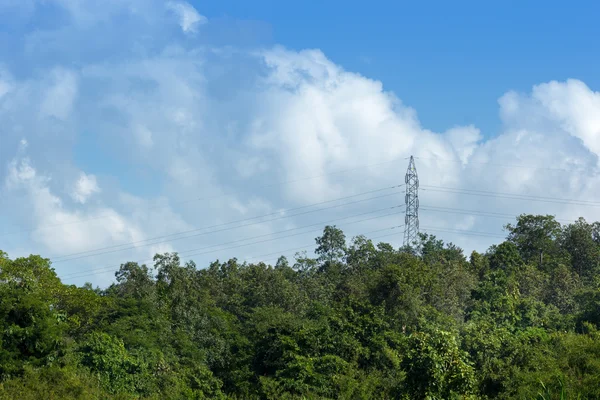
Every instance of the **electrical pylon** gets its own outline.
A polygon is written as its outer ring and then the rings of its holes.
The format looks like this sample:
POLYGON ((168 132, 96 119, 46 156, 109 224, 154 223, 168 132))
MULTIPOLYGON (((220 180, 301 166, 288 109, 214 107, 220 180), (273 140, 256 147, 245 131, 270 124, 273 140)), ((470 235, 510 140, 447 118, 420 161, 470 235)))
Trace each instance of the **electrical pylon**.
POLYGON ((418 192, 419 182, 416 168, 413 156, 411 156, 405 179, 406 188, 405 203, 406 203, 405 214, 404 246, 412 246, 418 239, 419 226, 418 211, 419 205, 418 192))

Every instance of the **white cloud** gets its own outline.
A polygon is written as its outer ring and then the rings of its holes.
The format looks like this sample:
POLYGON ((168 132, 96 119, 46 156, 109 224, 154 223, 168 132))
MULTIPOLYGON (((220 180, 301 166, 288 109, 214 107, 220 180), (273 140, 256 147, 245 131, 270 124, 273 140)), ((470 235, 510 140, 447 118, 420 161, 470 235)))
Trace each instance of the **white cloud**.
POLYGON ((167 3, 167 7, 178 15, 180 25, 182 29, 185 33, 195 33, 197 30, 199 25, 205 24, 207 21, 206 17, 198 13, 196 9, 190 4, 186 2, 178 1, 169 1, 167 3))
MULTIPOLYGON (((383 90, 381 83, 344 70, 330 61, 320 51, 291 52, 278 48, 264 54, 264 60, 271 73, 267 77, 268 90, 258 94, 256 100, 259 106, 248 142, 252 148, 259 152, 268 152, 278 159, 289 179, 300 176, 322 175, 330 172, 407 156, 415 149, 415 143, 438 155, 451 155, 452 151, 450 144, 431 132, 422 129, 414 111, 402 105, 397 97, 383 90)), ((289 196, 307 201, 315 201, 338 195, 340 191, 328 176, 310 181, 311 187, 306 187, 307 181, 289 187, 289 196)), ((353 178, 361 177, 365 173, 359 171, 353 178)))
MULTIPOLYGON (((106 264, 116 269, 118 264, 124 261, 123 257, 133 257, 133 260, 151 258, 152 251, 170 251, 174 248, 167 243, 160 243, 148 246, 147 237, 158 236, 164 228, 171 231, 190 230, 190 226, 181 220, 179 216, 163 205, 158 212, 151 209, 146 201, 127 194, 120 196, 121 204, 126 207, 132 207, 127 217, 110 207, 103 206, 91 207, 81 210, 70 210, 59 196, 50 187, 51 180, 49 176, 38 172, 27 157, 13 159, 10 163, 5 183, 6 193, 18 195, 18 204, 26 209, 33 224, 30 235, 29 254, 32 247, 42 246, 44 255, 53 258, 90 252, 100 252, 101 256, 81 259, 77 258, 70 268, 65 269, 65 263, 58 260, 59 271, 74 272, 83 272, 98 268, 98 257, 102 260, 100 265, 106 264), (124 245, 128 253, 111 250, 124 245), (108 254, 102 255, 102 249, 108 249, 108 254)), ((76 185, 74 193, 84 198, 93 192, 99 192, 94 176, 82 174, 76 185)), ((94 278, 97 283, 107 284, 109 276, 101 275, 94 278)), ((10 249, 12 254, 20 248, 10 249)))
POLYGON ((35 179, 36 175, 36 171, 31 165, 29 158, 23 158, 19 160, 13 159, 8 165, 8 174, 5 183, 6 187, 10 190, 23 184, 35 179))
POLYGON ((151 259, 157 254, 161 254, 169 252, 174 252, 175 250, 173 246, 167 243, 162 243, 160 244, 154 245, 149 247, 146 253, 148 258, 151 259))
POLYGON ((459 127, 453 128, 445 132, 445 136, 455 150, 457 158, 461 160, 463 164, 467 164, 469 157, 473 154, 482 138, 479 130, 473 126, 469 126, 467 127, 459 127))
MULTIPOLYGON (((279 46, 256 52, 203 47, 179 36, 164 38, 164 5, 153 2, 145 8, 135 0, 109 2, 103 10, 90 3, 61 0, 77 22, 60 28, 62 37, 79 37, 99 61, 81 61, 82 49, 60 53, 50 66, 34 52, 28 53, 36 72, 9 79, 8 71, 0 76, 0 115, 4 148, 17 149, 18 158, 0 165, 4 178, 3 198, 14 197, 10 214, 19 226, 37 229, 30 235, 14 241, 7 250, 28 248, 47 257, 136 242, 123 251, 86 258, 69 265, 82 270, 147 257, 153 252, 199 248, 348 216, 403 203, 403 194, 358 204, 206 234, 206 227, 403 183, 408 156, 415 155, 421 183, 421 226, 501 233, 500 227, 509 220, 436 211, 432 207, 490 211, 514 215, 524 212, 555 214, 562 218, 600 218, 597 208, 567 204, 536 202, 435 191, 436 185, 554 197, 593 199, 600 190, 598 175, 600 96, 580 81, 550 82, 533 87, 530 93, 508 92, 498 100, 503 125, 498 135, 490 138, 473 125, 450 127, 443 132, 432 132, 422 125, 415 110, 405 104, 381 82, 347 71, 318 50, 291 51, 279 46), (132 49, 115 40, 114 47, 94 44, 89 26, 102 19, 104 31, 118 26, 111 16, 126 12, 132 23, 132 49), (138 242, 142 240, 197 229, 199 234, 187 239, 138 242), (94 175, 78 175, 96 161, 104 169, 101 192, 94 175), (84 132, 89 144, 80 148, 84 132), (70 194, 79 204, 64 201, 70 194), (578 173, 567 173, 559 169, 575 169, 578 173), (25 136, 29 145, 18 147, 25 136)), ((217 257, 221 259, 242 254, 256 255, 313 243, 316 231, 305 235, 202 255, 196 259, 200 268, 217 257)), ((348 236, 402 224, 402 214, 353 225, 350 218, 337 223, 348 236)), ((207 20, 188 4, 171 2, 168 7, 178 14, 183 31, 190 33, 207 20)), ((483 249, 495 242, 494 238, 431 232, 468 249, 483 249)), ((403 232, 386 239, 399 246, 403 232)))
MULTIPOLYGON (((544 113, 557 127, 562 129, 569 134, 582 140, 587 148, 596 155, 600 154, 600 109, 600 92, 593 92, 581 81, 571 79, 564 82, 554 81, 536 86, 532 90, 531 100, 540 109, 539 113, 544 113)), ((524 118, 525 116, 517 112, 515 117, 524 118)), ((528 100, 520 98, 521 102, 528 100)))
MULTIPOLYGON (((114 241, 137 239, 141 237, 141 233, 130 223, 113 210, 105 208, 92 210, 85 212, 70 211, 66 209, 61 199, 53 193, 49 186, 50 177, 38 173, 27 157, 11 161, 6 182, 8 189, 12 191, 25 190, 25 205, 30 208, 35 224, 36 229, 33 233, 33 239, 43 245, 55 255, 83 251, 93 246, 109 244, 114 241), (104 217, 88 224, 79 224, 74 222, 97 217, 104 217)), ((76 189, 85 192, 78 195, 88 195, 95 190, 95 179, 91 179, 83 174, 76 189)))
POLYGON ((63 120, 68 118, 72 110, 77 93, 77 78, 73 72, 61 69, 55 69, 51 75, 51 83, 46 92, 41 104, 41 114, 44 116, 51 116, 63 120))
POLYGON ((95 175, 88 175, 81 171, 79 178, 75 183, 73 187, 71 192, 71 196, 75 201, 80 203, 85 204, 88 199, 95 193, 101 192, 97 182, 95 175))

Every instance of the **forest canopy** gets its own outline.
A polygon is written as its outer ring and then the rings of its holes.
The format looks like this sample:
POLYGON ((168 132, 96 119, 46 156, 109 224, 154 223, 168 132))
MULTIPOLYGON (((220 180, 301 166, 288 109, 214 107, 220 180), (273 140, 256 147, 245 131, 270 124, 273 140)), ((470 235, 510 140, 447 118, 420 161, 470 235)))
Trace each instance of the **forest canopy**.
POLYGON ((0 250, 0 399, 398 399, 509 399, 600 398, 600 224, 580 220, 563 226, 551 216, 522 215, 506 227, 507 239, 483 253, 464 254, 461 248, 424 233, 413 246, 397 249, 386 243, 375 243, 363 235, 348 240, 339 228, 328 225, 315 242, 315 258, 300 253, 291 261, 282 256, 275 265, 218 260, 207 266, 197 266, 192 262, 182 263, 176 253, 156 254, 152 267, 125 261, 115 275, 115 283, 104 289, 63 284, 47 259, 37 255, 13 259, 0 250))

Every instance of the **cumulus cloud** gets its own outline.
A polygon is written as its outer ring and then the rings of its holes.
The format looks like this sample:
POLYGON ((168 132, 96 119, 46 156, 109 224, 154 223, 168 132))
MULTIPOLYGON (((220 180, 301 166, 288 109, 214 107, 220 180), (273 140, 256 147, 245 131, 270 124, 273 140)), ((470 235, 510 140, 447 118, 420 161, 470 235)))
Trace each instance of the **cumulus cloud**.
POLYGON ((29 158, 23 158, 19 160, 13 159, 8 165, 8 174, 6 178, 5 184, 8 189, 11 190, 15 188, 24 183, 32 181, 36 176, 36 171, 31 165, 29 158))
MULTIPOLYGON (((410 154, 415 156, 421 183, 421 229, 470 249, 484 250, 497 239, 455 231, 464 230, 502 234, 501 226, 511 219, 490 218, 479 211, 516 215, 523 212, 554 214, 561 218, 600 219, 600 209, 570 202, 534 202, 479 192, 480 196, 447 190, 451 187, 557 198, 593 199, 600 189, 598 174, 600 95, 578 80, 543 83, 533 87, 529 93, 499 93, 499 111, 503 126, 496 136, 485 135, 475 126, 454 126, 437 133, 420 124, 418 113, 378 81, 347 70, 316 49, 293 51, 279 46, 258 51, 239 51, 197 44, 192 37, 164 37, 160 27, 166 16, 141 17, 139 3, 131 0, 124 6, 111 3, 99 14, 108 30, 117 11, 144 28, 132 48, 120 51, 128 56, 112 57, 105 43, 89 49, 98 58, 84 64, 67 52, 38 72, 16 79, 0 73, 0 125, 4 127, 0 156, 17 150, 19 156, 1 166, 4 198, 15 197, 10 217, 18 224, 30 226, 34 232, 12 244, 13 249, 31 248, 33 252, 54 255, 91 251, 92 256, 67 265, 80 270, 149 256, 155 251, 202 249, 237 240, 310 225, 316 226, 295 237, 218 251, 202 250, 196 259, 201 267, 215 258, 267 253, 313 243, 321 222, 335 220, 348 236, 403 224, 402 214, 355 224, 352 216, 387 208, 403 203, 404 193, 295 217, 281 210, 401 184, 410 154), (102 170, 102 191, 94 176, 80 172, 102 170), (230 222, 269 214, 238 226, 230 222), (19 143, 25 136, 29 145, 19 153, 19 143), (207 226, 231 227, 213 233, 207 226), (158 44, 145 41, 148 37, 161 39, 158 44), (16 200, 20 190, 26 200, 16 200), (77 202, 62 201, 70 196, 77 202)), ((170 2, 167 7, 180 17, 181 29, 192 34, 206 20, 188 3, 170 2)), ((64 0, 62 5, 83 22, 94 16, 92 5, 64 0)), ((61 27, 61 36, 84 37, 92 32, 81 23, 61 27)), ((403 238, 399 228, 396 235, 386 239, 398 246, 403 238)))
MULTIPOLYGON (((438 155, 452 156, 453 144, 441 136, 422 128, 414 110, 403 105, 396 96, 383 90, 382 83, 347 71, 327 59, 322 52, 313 50, 296 53, 278 48, 263 54, 264 61, 270 73, 266 79, 268 89, 258 95, 260 107, 257 111, 248 141, 250 149, 270 154, 277 159, 277 165, 283 165, 288 178, 305 175, 324 175, 328 172, 409 156, 418 146, 438 155)), ((307 189, 305 182, 289 186, 289 196, 310 201, 314 201, 341 194, 345 191, 334 183, 331 177, 324 176, 309 183, 313 186, 307 189)), ((389 173, 381 169, 368 171, 367 175, 389 173)), ((366 174, 358 171, 353 178, 366 174)))
POLYGON ((179 22, 182 29, 186 33, 195 33, 197 30, 199 25, 205 24, 208 21, 206 17, 198 13, 196 9, 190 4, 186 2, 174 1, 167 2, 167 7, 172 11, 177 14, 179 18, 179 22))
POLYGON ((101 192, 97 182, 95 175, 88 175, 81 171, 79 178, 75 183, 71 192, 71 196, 75 201, 80 203, 85 204, 88 199, 95 193, 101 192))
MULTIPOLYGON (((76 263, 61 271, 76 272, 93 270, 88 263, 92 261, 97 266, 97 260, 80 260, 81 255, 97 254, 98 249, 109 249, 107 256, 99 257, 107 263, 111 262, 114 269, 122 261, 123 254, 111 249, 120 249, 120 245, 134 243, 127 247, 129 256, 135 259, 152 257, 155 251, 170 251, 174 248, 166 243, 148 246, 147 237, 158 235, 166 227, 171 231, 191 229, 182 219, 167 206, 163 206, 158 212, 150 212, 147 202, 132 195, 122 194, 120 204, 125 207, 132 207, 127 216, 111 207, 103 206, 90 207, 83 209, 70 209, 60 196, 53 192, 51 185, 52 179, 49 175, 38 172, 28 157, 15 157, 8 165, 8 171, 4 184, 5 193, 18 196, 18 203, 27 210, 33 225, 33 229, 28 230, 31 240, 29 247, 42 246, 46 255, 52 259, 58 257, 59 271, 64 263, 64 258, 75 256, 76 263)), ((95 177, 82 172, 71 193, 83 205, 91 194, 100 192, 95 177)), ((96 277, 97 283, 107 283, 107 275, 96 277)))
POLYGON ((470 157, 477 148, 478 144, 482 140, 482 136, 479 130, 473 126, 468 126, 466 127, 455 127, 445 132, 445 136, 450 143, 457 157, 463 164, 467 164, 470 157))
MULTIPOLYGON (((51 179, 47 175, 39 174, 28 158, 13 159, 9 165, 9 171, 6 181, 6 185, 10 191, 24 190, 26 197, 26 206, 30 208, 34 216, 37 230, 33 232, 32 238, 43 245, 54 254, 77 252, 87 250, 90 246, 110 244, 114 241, 139 239, 141 234, 134 225, 111 209, 104 208, 85 212, 70 211, 65 207, 61 198, 53 193, 49 185, 51 179), (78 224, 73 222, 100 216, 104 217, 90 224, 78 224)), ((88 192, 95 187, 95 179, 91 185, 90 180, 84 173, 81 181, 83 190, 88 192)))
POLYGON ((530 113, 534 114, 537 123, 542 126, 549 127, 553 130, 560 130, 581 140, 590 152, 596 155, 600 154, 600 115, 598 111, 600 107, 600 92, 594 92, 582 82, 578 80, 571 79, 564 82, 554 81, 538 85, 533 88, 531 95, 521 95, 511 92, 501 98, 502 114, 503 118, 511 124, 523 125, 528 118, 530 113))

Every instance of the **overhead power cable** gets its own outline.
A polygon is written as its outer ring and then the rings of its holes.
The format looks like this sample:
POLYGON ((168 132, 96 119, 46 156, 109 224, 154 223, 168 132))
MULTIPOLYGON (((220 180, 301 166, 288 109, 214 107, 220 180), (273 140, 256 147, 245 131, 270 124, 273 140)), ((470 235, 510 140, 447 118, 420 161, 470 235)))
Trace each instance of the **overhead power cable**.
MULTIPOLYGON (((256 262, 262 262, 267 263, 267 261, 276 261, 282 256, 288 257, 288 255, 295 255, 297 251, 315 247, 315 242, 304 246, 282 250, 265 254, 254 256, 244 258, 243 262, 246 263, 250 260, 258 259, 260 260, 256 262), (278 255, 276 259, 263 260, 264 257, 274 256, 272 255, 278 255)), ((402 226, 395 226, 377 230, 358 234, 353 236, 358 236, 360 235, 365 236, 369 234, 378 232, 383 231, 391 230, 404 227, 402 226)), ((388 233, 390 234, 380 235, 374 237, 366 238, 372 241, 378 239, 385 238, 383 237, 397 236, 397 233, 388 233)))
MULTIPOLYGON (((224 246, 258 238, 265 237, 282 233, 319 226, 323 226, 327 224, 361 216, 398 208, 403 206, 398 206, 388 207, 359 214, 343 217, 304 226, 247 238, 207 246, 199 248, 186 250, 178 253, 187 257, 207 254, 219 251, 234 249, 250 245, 259 244, 267 242, 301 235, 320 230, 320 228, 288 235, 275 237, 269 239, 242 244, 229 247, 207 250, 216 247, 224 246)), ((120 267, 115 265, 105 268, 86 270, 93 273, 81 275, 72 276, 84 271, 80 271, 68 274, 64 274, 63 277, 67 277, 73 279, 94 274, 95 271, 103 271, 107 269, 114 269, 120 267)), ((402 212, 393 212, 387 214, 376 216, 347 223, 349 225, 394 215, 402 214, 402 212)), ((140 263, 150 262, 154 259, 136 261, 140 263)))
POLYGON ((427 191, 447 193, 470 195, 477 196, 497 198, 533 201, 560 204, 569 204, 587 206, 600 207, 600 202, 587 200, 569 199, 552 197, 548 197, 498 192, 477 190, 471 189, 429 185, 422 185, 421 190, 427 191))
POLYGON ((424 232, 431 231, 436 231, 452 233, 457 233, 462 235, 466 235, 486 237, 492 237, 505 238, 505 236, 503 235, 487 232, 483 232, 467 230, 453 229, 449 228, 433 227, 423 227, 424 232))
MULTIPOLYGON (((389 207, 373 211, 367 212, 348 217, 335 219, 313 224, 298 228, 292 228, 287 230, 276 232, 276 234, 312 227, 320 227, 311 231, 282 236, 280 236, 274 239, 268 239, 250 243, 251 244, 258 244, 280 239, 297 236, 311 232, 320 231, 322 226, 325 224, 336 222, 343 220, 386 210, 399 208, 403 205, 389 207)), ((385 217, 388 216, 401 214, 404 212, 394 212, 386 214, 363 219, 357 221, 349 222, 348 225, 367 221, 385 217)), ((196 252, 188 254, 189 256, 194 255, 202 255, 225 249, 216 249, 216 250, 196 252)), ((220 245, 227 245, 241 242, 250 239, 248 238, 228 242, 220 245)), ((231 249, 245 246, 250 244, 245 244, 226 248, 227 249, 231 249)), ((254 238, 268 236, 272 234, 264 234, 266 235, 254 236, 254 238)), ((199 250, 208 249, 216 246, 209 246, 204 248, 198 249, 199 250)))
POLYGON ((391 196, 399 194, 396 192, 367 198, 302 212, 254 222, 230 227, 225 226, 237 223, 254 220, 292 211, 295 211, 333 202, 369 194, 398 188, 404 185, 395 186, 378 189, 353 195, 316 203, 310 205, 283 210, 258 216, 207 227, 194 229, 150 238, 143 240, 105 247, 67 255, 51 258, 54 263, 70 261, 87 257, 100 255, 148 246, 180 240, 204 235, 217 233, 265 223, 321 211, 364 202, 391 196), (226 227, 216 230, 212 230, 196 233, 200 231, 220 227, 226 227), (167 240, 161 239, 172 238, 167 240))
MULTIPOLYGON (((276 239, 279 239, 297 236, 307 233, 311 232, 320 231, 322 225, 338 221, 341 219, 336 219, 312 225, 320 227, 311 231, 298 233, 279 237, 276 239)), ((368 221, 385 217, 389 216, 402 214, 404 212, 394 212, 386 214, 363 219, 358 221, 349 222, 347 225, 368 221)), ((189 256, 196 255, 202 255, 210 253, 215 251, 219 251, 223 249, 218 249, 213 251, 194 253, 189 254, 189 256)), ((250 243, 253 244, 258 244, 268 242, 273 240, 271 239, 267 239, 261 241, 250 243)), ((372 212, 366 212, 368 213, 359 214, 356 216, 372 214, 372 212)), ((227 248, 228 249, 246 246, 246 243, 244 245, 227 248)), ((395 206, 387 209, 392 209, 401 207, 403 206, 395 206)), ((229 242, 226 244, 232 244, 240 241, 234 241, 233 242, 229 242)), ((377 211, 382 211, 386 209, 382 209, 377 211)), ((289 231, 293 230, 296 228, 288 230, 289 231)), ((341 218, 344 219, 348 218, 341 218)))
MULTIPOLYGON (((511 218, 516 218, 516 215, 490 212, 486 211, 472 210, 452 208, 445 207, 429 206, 426 205, 419 208, 426 211, 440 212, 445 213, 457 214, 461 214, 471 216, 478 216, 496 218, 502 219, 511 218)), ((571 222, 577 222, 574 220, 555 218, 556 221, 571 222)))
POLYGON ((494 166, 504 168, 526 169, 543 170, 566 172, 572 173, 575 172, 579 172, 586 167, 582 165, 580 169, 573 168, 569 169, 565 168, 560 168, 540 166, 526 165, 519 165, 499 163, 489 162, 484 162, 469 160, 465 163, 461 160, 450 160, 437 157, 418 157, 414 157, 419 160, 429 160, 445 162, 450 163, 455 163, 470 166, 473 164, 494 166))
MULTIPOLYGON (((256 189, 261 189, 279 186, 287 184, 310 180, 338 174, 342 174, 367 168, 396 162, 402 160, 400 157, 389 160, 375 163, 365 164, 355 167, 323 174, 277 182, 268 184, 255 186, 256 189)), ((106 214, 93 217, 64 222, 56 224, 50 224, 30 229, 1 233, 0 232, 0 237, 9 235, 25 233, 52 228, 60 226, 75 224, 107 218, 112 218, 115 214, 106 214)), ((237 194, 237 192, 232 192, 211 196, 194 198, 185 200, 173 201, 168 204, 149 207, 147 210, 151 210, 167 208, 178 204, 182 204, 200 201, 205 201, 233 195, 237 194)))
MULTIPOLYGON (((282 254, 287 252, 300 250, 312 247, 314 248, 316 244, 312 243, 312 244, 295 248, 283 250, 266 254, 246 258, 243 262, 247 262, 248 260, 270 256, 275 254, 280 255, 272 261, 276 261, 282 254)), ((68 277, 67 276, 65 280, 77 279, 82 277, 99 274, 103 274, 113 272, 115 268, 111 267, 112 268, 104 269, 90 270, 94 273, 88 273, 77 276, 68 277)), ((398 226, 394 226, 363 233, 358 234, 353 236, 365 235, 369 235, 368 234, 382 231, 391 230, 403 227, 403 225, 398 226)), ((372 240, 379 239, 384 237, 388 237, 393 235, 397 235, 397 233, 390 233, 392 234, 380 235, 369 239, 372 240)), ((187 258, 187 261, 193 261, 188 256, 184 258, 180 258, 180 261, 185 261, 185 258, 187 258)), ((138 261, 138 263, 147 262, 145 261, 138 261)), ((152 259, 146 261, 149 262, 154 260, 152 259)))

